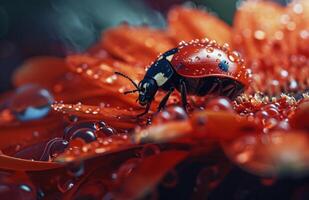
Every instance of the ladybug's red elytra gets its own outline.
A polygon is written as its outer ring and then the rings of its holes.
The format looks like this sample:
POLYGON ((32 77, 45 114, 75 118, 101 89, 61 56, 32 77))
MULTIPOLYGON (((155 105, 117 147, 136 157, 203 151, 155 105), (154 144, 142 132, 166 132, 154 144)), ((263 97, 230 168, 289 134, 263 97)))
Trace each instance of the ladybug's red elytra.
POLYGON ((146 107, 145 111, 138 116, 146 114, 149 110, 151 104, 157 91, 161 89, 167 92, 159 104, 158 111, 164 108, 170 95, 175 89, 180 92, 184 109, 186 109, 187 101, 187 95, 203 96, 209 94, 213 94, 223 96, 234 99, 248 87, 251 75, 251 71, 247 69, 238 53, 230 50, 227 44, 221 45, 217 44, 214 40, 202 39, 204 40, 193 40, 189 43, 181 42, 179 46, 160 55, 155 62, 153 62, 138 86, 132 79, 121 73, 117 72, 115 73, 130 80, 137 89, 125 92, 125 94, 139 92, 139 96, 138 100, 141 105, 146 107))

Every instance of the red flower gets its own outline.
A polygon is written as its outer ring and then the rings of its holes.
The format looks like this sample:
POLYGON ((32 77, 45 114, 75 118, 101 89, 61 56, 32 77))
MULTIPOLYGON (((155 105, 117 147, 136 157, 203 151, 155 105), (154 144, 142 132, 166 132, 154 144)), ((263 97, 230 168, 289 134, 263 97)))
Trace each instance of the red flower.
MULTIPOLYGON (((27 97, 34 99, 26 105, 16 100, 16 94, 3 95, 3 102, 10 101, 0 114, 0 148, 3 153, 0 157, 0 166, 3 170, 22 171, 30 190, 43 191, 46 197, 70 199, 80 197, 106 198, 135 199, 150 193, 154 196, 158 183, 167 188, 174 187, 183 180, 180 176, 193 166, 198 164, 198 172, 196 190, 192 198, 204 196, 217 187, 234 164, 261 177, 276 176, 304 176, 309 170, 309 143, 307 122, 309 114, 308 94, 309 74, 309 5, 306 0, 292 2, 286 8, 270 2, 245 1, 236 14, 233 27, 229 26, 217 18, 201 10, 181 7, 175 7, 168 13, 168 28, 164 30, 157 30, 150 27, 134 27, 126 24, 107 30, 96 45, 83 54, 69 56, 65 58, 44 57, 34 58, 26 62, 15 74, 13 81, 16 86, 22 86, 29 83, 36 84, 51 91, 56 101, 51 107, 57 112, 52 112, 42 119, 25 122, 15 115, 20 111, 15 107, 22 108, 28 105, 46 105, 32 95, 27 97), (148 115, 142 118, 135 117, 144 110, 136 102, 137 95, 122 95, 124 91, 133 89, 127 80, 115 75, 115 71, 122 72, 137 82, 143 78, 146 67, 160 54, 176 46, 181 41, 188 41, 206 37, 215 40, 221 45, 227 43, 241 54, 246 65, 250 67, 253 73, 253 79, 248 90, 232 102, 222 97, 190 97, 191 111, 187 114, 177 105, 180 99, 178 93, 173 94, 168 103, 168 108, 160 113, 154 113, 163 93, 158 94, 148 115), (214 180, 208 179, 215 174, 214 180)), ((13 188, 22 181, 11 174, 1 174, 0 181, 13 188)), ((26 188, 18 188, 18 192, 25 192, 26 188)))

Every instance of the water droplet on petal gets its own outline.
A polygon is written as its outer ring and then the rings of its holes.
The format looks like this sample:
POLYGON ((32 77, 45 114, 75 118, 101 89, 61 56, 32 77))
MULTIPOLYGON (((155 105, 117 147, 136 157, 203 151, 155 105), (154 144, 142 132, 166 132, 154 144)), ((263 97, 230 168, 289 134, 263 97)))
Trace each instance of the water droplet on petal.
POLYGON ((301 14, 303 12, 303 8, 302 4, 298 3, 294 5, 293 8, 294 13, 299 14, 301 14))
POLYGON ((52 96, 49 92, 49 91, 45 89, 35 85, 30 84, 21 87, 17 89, 15 94, 11 99, 9 108, 10 108, 15 115, 18 120, 25 121, 34 120, 39 119, 47 115, 49 112, 51 108, 50 106, 54 100, 52 96))
POLYGON ((62 139, 63 138, 54 138, 47 142, 47 143, 41 156, 40 160, 43 161, 48 161, 51 156, 56 155, 60 153, 64 152, 64 150, 68 147, 68 143, 67 141, 62 139))
POLYGON ((176 121, 183 120, 187 119, 188 116, 187 115, 183 108, 178 106, 172 106, 168 107, 157 115, 158 116, 155 116, 152 123, 155 124, 163 123, 169 121, 176 121))
POLYGON ((68 166, 68 174, 69 174, 75 177, 79 177, 83 175, 85 171, 83 162, 78 162, 80 163, 70 163, 68 166))
POLYGON ((25 184, 23 184, 19 186, 20 189, 26 192, 31 192, 31 188, 27 185, 25 184))
POLYGON ((58 180, 57 188, 58 188, 60 192, 64 193, 68 191, 73 188, 74 184, 73 180, 63 180, 63 179, 61 176, 59 182, 58 180))
POLYGON ((79 138, 83 140, 87 143, 88 143, 92 142, 96 140, 96 136, 93 130, 91 129, 86 128, 82 128, 77 130, 73 133, 72 134, 71 139, 75 139, 79 138))
POLYGON ((258 40, 264 40, 266 36, 265 32, 261 30, 258 30, 254 32, 254 38, 258 40))

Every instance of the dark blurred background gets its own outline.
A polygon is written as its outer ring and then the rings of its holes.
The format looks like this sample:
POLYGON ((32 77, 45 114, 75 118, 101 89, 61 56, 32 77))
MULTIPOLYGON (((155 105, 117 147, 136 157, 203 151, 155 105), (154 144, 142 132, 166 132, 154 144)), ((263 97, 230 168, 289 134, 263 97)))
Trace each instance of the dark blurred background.
MULTIPOLYGON (((143 24, 148 24, 160 28, 165 27, 165 16, 170 7, 176 4, 191 4, 194 6, 202 7, 214 13, 227 22, 231 24, 236 7, 241 3, 241 0, 196 0, 189 2, 181 0, 91 0, 87 1, 83 0, 0 0, 0 93, 10 88, 10 78, 13 71, 17 67, 27 58, 40 55, 49 55, 64 56, 68 53, 82 51, 91 45, 100 37, 100 33, 107 27, 114 26, 124 21, 134 25, 143 24)), ((277 0, 285 4, 287 0, 277 0)))

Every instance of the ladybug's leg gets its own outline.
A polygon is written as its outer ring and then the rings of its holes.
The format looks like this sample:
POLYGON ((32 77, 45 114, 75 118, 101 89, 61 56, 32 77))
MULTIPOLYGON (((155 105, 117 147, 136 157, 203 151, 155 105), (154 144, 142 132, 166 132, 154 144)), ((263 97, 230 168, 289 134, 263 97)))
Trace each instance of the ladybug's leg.
POLYGON ((158 108, 157 112, 158 112, 163 108, 164 108, 166 104, 169 97, 174 90, 174 89, 175 88, 171 87, 166 95, 164 96, 159 105, 158 108))
POLYGON ((187 103, 188 105, 187 100, 187 91, 185 82, 182 80, 180 82, 180 87, 181 97, 183 105, 184 110, 187 111, 187 103))
POLYGON ((148 112, 150 108, 151 102, 149 102, 146 106, 146 107, 143 113, 137 115, 136 117, 140 117, 148 113, 148 112))

